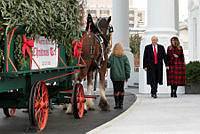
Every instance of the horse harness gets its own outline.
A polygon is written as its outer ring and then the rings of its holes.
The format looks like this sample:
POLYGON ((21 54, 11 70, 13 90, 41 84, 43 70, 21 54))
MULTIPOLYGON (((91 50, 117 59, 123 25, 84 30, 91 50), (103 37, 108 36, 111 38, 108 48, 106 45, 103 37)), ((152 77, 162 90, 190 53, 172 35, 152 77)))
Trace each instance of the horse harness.
MULTIPOLYGON (((103 61, 105 60, 104 56, 103 43, 105 46, 105 50, 107 50, 109 46, 109 42, 105 37, 99 27, 97 23, 97 26, 98 32, 94 32, 95 37, 98 42, 100 45, 100 56, 97 61, 95 59, 95 62, 97 66, 98 69, 102 68, 101 67, 101 63, 102 59, 103 61)), ((90 47, 90 55, 88 56, 83 57, 83 59, 89 59, 94 58, 93 53, 94 55, 94 39, 92 44, 92 42, 89 43, 91 44, 90 47)), ((107 35, 111 36, 110 35, 110 33, 114 32, 113 31, 113 27, 112 26, 108 26, 107 29, 107 35)), ((89 35, 89 38, 91 38, 91 35, 89 35)))

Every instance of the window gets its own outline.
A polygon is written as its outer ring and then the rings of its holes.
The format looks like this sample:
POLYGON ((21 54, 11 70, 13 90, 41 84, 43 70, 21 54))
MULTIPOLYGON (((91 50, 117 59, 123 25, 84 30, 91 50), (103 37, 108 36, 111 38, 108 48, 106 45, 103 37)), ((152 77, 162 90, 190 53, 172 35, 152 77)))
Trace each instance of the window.
POLYGON ((138 17, 142 17, 142 13, 138 13, 138 17))
POLYGON ((134 21, 134 17, 129 17, 130 22, 131 21, 134 21))
POLYGON ((129 13, 130 14, 134 14, 134 10, 130 10, 129 13))
POLYGON ((90 14, 88 13, 92 14, 96 14, 96 10, 88 10, 87 13, 90 14))
POLYGON ((134 27, 134 24, 129 24, 129 27, 134 27))
POLYGON ((110 11, 108 10, 100 10, 100 14, 108 14, 109 16, 110 11))

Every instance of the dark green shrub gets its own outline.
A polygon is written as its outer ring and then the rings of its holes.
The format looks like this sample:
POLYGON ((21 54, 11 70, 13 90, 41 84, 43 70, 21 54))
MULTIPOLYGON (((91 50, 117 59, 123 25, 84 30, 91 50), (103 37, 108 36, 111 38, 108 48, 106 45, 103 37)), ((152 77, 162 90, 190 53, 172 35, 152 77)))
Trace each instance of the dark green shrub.
POLYGON ((194 61, 189 63, 186 65, 186 75, 187 83, 200 83, 200 62, 198 61, 194 61))

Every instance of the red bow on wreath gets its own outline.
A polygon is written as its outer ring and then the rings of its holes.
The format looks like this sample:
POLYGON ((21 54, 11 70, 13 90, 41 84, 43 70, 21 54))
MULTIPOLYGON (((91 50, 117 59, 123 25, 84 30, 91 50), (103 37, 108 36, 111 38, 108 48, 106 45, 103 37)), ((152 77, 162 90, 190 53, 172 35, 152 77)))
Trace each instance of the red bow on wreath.
POLYGON ((78 59, 79 53, 78 48, 82 48, 82 43, 81 43, 74 41, 73 40, 72 45, 74 45, 74 49, 73 47, 74 51, 74 53, 73 57, 74 59, 76 55, 78 59))
POLYGON ((25 58, 25 52, 27 51, 28 54, 30 58, 30 62, 32 59, 32 57, 31 52, 29 48, 29 47, 33 47, 34 45, 34 40, 27 40, 25 36, 24 34, 22 37, 24 43, 22 47, 22 52, 25 58))

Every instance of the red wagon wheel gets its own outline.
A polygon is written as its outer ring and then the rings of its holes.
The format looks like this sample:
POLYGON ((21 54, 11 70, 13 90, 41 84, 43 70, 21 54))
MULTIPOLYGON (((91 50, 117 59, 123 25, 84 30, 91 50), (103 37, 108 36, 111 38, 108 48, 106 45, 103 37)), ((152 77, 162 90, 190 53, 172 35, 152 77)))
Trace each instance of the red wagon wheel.
POLYGON ((7 118, 8 117, 12 117, 14 114, 16 110, 16 108, 3 108, 3 111, 7 118))
POLYGON ((44 82, 37 81, 39 82, 35 82, 32 87, 30 96, 29 101, 29 119, 32 126, 36 126, 37 127, 41 130, 43 130, 45 127, 47 123, 48 115, 49 100, 48 99, 48 90, 44 82))
POLYGON ((77 82, 74 86, 73 92, 72 95, 72 103, 73 113, 75 118, 78 119, 82 118, 84 113, 84 109, 85 99, 84 92, 82 84, 78 83, 77 82))

